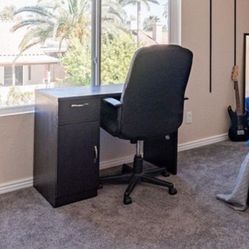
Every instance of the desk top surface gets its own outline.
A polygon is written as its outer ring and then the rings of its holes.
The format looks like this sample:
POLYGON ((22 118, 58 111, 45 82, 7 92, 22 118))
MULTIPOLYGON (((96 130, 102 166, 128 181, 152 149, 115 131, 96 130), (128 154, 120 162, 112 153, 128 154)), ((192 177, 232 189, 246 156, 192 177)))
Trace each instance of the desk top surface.
POLYGON ((58 100, 63 99, 79 97, 92 97, 97 96, 95 97, 101 96, 99 97, 104 96, 117 95, 121 94, 123 89, 124 84, 111 84, 113 85, 98 86, 94 86, 74 87, 57 88, 41 89, 35 91, 38 93, 44 94, 50 97, 58 99, 58 100))

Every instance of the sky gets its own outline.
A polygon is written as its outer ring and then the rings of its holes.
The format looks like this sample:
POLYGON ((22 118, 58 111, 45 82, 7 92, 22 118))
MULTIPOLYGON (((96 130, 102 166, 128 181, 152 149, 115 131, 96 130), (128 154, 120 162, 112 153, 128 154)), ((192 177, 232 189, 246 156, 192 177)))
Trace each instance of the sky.
POLYGON ((38 1, 34 0, 12 0, 8 2, 5 0, 0 0, 0 8, 2 8, 7 5, 14 5, 18 7, 23 5, 28 2, 30 4, 36 3, 38 1))
MULTIPOLYGON (((142 19, 143 19, 149 16, 156 16, 160 18, 161 22, 165 22, 166 21, 164 17, 163 18, 164 6, 167 0, 158 0, 159 4, 160 5, 151 4, 150 6, 150 10, 147 10, 149 9, 145 6, 143 4, 141 9, 142 15, 142 19)), ((136 10, 135 6, 128 6, 130 7, 126 7, 127 12, 131 14, 129 15, 136 16, 136 10)))

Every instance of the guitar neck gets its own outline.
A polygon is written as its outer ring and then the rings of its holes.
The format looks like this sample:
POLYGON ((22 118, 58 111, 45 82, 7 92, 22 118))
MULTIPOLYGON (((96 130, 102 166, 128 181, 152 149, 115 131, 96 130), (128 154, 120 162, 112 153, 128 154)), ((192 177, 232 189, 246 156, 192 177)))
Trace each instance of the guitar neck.
POLYGON ((236 111, 238 115, 242 115, 243 114, 242 105, 241 105, 239 92, 238 81, 234 81, 235 98, 236 100, 236 111))

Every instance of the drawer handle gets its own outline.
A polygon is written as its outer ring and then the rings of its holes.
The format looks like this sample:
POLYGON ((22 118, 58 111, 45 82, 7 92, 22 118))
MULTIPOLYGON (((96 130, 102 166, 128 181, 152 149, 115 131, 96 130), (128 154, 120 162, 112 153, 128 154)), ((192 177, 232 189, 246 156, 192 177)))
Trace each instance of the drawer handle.
POLYGON ((81 108, 89 105, 89 103, 85 103, 81 104, 71 104, 71 108, 81 108))
POLYGON ((95 144, 94 149, 95 156, 94 161, 96 164, 98 157, 98 148, 95 144))

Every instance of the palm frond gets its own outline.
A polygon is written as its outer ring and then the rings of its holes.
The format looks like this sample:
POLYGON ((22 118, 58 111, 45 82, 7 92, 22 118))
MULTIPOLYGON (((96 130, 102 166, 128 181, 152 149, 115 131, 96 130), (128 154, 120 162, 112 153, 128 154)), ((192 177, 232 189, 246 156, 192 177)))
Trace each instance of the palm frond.
POLYGON ((30 12, 46 17, 50 18, 54 18, 55 17, 51 11, 48 11, 48 8, 41 6, 29 6, 21 8, 20 8, 15 11, 14 14, 15 15, 17 15, 24 12, 30 12))
POLYGON ((30 26, 38 26, 42 24, 47 24, 49 27, 49 25, 53 26, 54 25, 52 21, 41 19, 29 19, 27 20, 21 21, 12 27, 11 30, 13 32, 17 31, 18 29, 30 26))
POLYGON ((44 27, 40 26, 40 27, 30 29, 24 36, 19 46, 20 51, 23 52, 31 47, 40 43, 40 44, 45 42, 49 36, 50 38, 52 34, 52 28, 44 27))

